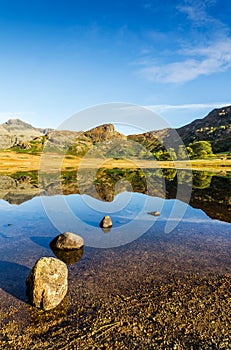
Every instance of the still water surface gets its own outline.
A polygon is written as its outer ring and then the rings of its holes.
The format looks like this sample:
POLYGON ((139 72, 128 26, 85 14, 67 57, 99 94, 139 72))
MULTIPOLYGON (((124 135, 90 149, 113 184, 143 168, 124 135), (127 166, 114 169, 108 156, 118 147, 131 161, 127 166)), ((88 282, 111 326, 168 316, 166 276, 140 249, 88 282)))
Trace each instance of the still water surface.
MULTIPOLYGON (((27 177, 15 178, 2 177, 0 184, 1 199, 0 204, 0 290, 1 310, 6 310, 14 304, 17 310, 12 317, 20 323, 30 322, 31 318, 26 302, 25 280, 30 270, 38 259, 43 256, 55 256, 49 245, 52 239, 61 232, 71 231, 81 235, 85 241, 84 250, 74 263, 69 264, 69 314, 78 300, 77 291, 92 297, 96 295, 102 300, 109 295, 131 293, 136 290, 160 281, 164 281, 173 275, 195 274, 204 276, 231 275, 231 223, 230 210, 231 198, 230 189, 231 179, 229 175, 224 176, 194 171, 193 186, 190 204, 174 199, 176 183, 176 176, 172 171, 166 172, 165 185, 165 198, 160 198, 156 195, 147 195, 136 183, 134 192, 129 191, 126 184, 120 184, 121 191, 112 191, 111 184, 121 178, 124 173, 117 170, 116 174, 106 172, 106 188, 98 188, 100 196, 108 194, 110 201, 96 199, 88 194, 82 195, 76 193, 75 184, 67 181, 67 174, 65 179, 66 195, 56 194, 55 183, 47 185, 52 191, 45 196, 38 196, 36 192, 36 184, 27 177), (113 222, 113 229, 104 231, 98 226, 104 214, 109 214, 113 222), (160 211, 160 216, 150 215, 154 211, 160 211), (17 179, 17 186, 13 184, 17 179), (113 179, 109 181, 111 174, 113 179)), ((131 173, 125 173, 125 180, 131 179, 131 173)), ((152 183, 153 194, 155 194, 155 178, 152 183)))

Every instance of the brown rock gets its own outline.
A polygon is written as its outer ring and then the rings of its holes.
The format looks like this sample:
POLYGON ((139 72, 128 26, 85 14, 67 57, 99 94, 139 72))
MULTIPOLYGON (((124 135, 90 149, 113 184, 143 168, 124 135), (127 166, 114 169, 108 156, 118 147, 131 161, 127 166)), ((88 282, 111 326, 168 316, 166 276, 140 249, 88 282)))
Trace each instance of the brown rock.
POLYGON ((31 271, 26 280, 28 300, 32 305, 45 310, 49 310, 55 308, 62 301, 65 296, 67 292, 68 284, 67 279, 68 275, 68 271, 65 263, 55 258, 51 257, 43 257, 38 260, 31 271))
POLYGON ((82 237, 76 234, 70 232, 66 232, 61 234, 56 237, 51 241, 50 245, 52 249, 65 250, 74 250, 82 248, 84 244, 84 241, 82 237))
POLYGON ((147 213, 154 216, 160 216, 160 212, 158 211, 154 211, 152 212, 147 213))
POLYGON ((102 228, 108 228, 112 227, 112 221, 110 217, 111 216, 106 215, 106 217, 105 215, 100 224, 101 229, 102 228))

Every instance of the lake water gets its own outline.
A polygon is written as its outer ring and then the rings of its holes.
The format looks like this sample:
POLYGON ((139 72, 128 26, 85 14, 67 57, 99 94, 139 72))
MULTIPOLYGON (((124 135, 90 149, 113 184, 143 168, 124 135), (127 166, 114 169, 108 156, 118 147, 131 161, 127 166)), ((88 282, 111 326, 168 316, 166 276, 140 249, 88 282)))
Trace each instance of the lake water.
POLYGON ((193 173, 192 190, 188 203, 176 198, 177 188, 177 178, 187 178, 187 172, 177 174, 171 169, 165 171, 165 178, 151 172, 149 189, 140 179, 141 173, 116 170, 116 172, 106 170, 95 181, 97 191, 91 196, 92 189, 84 194, 79 194, 71 173, 62 175, 62 195, 58 189, 61 184, 53 177, 47 182, 42 196, 38 196, 38 184, 31 174, 20 174, 0 177, 0 268, 0 309, 2 317, 1 323, 17 322, 18 327, 27 327, 33 323, 34 314, 26 303, 25 286, 26 277, 36 261, 43 256, 55 256, 49 246, 52 239, 61 232, 70 231, 81 235, 85 242, 84 250, 74 264, 69 264, 69 288, 68 301, 62 319, 73 317, 76 304, 88 299, 106 300, 113 295, 126 295, 137 292, 140 288, 148 288, 158 282, 165 284, 171 276, 182 276, 190 274, 196 276, 231 276, 231 174, 215 174, 197 171, 193 173), (113 223, 112 229, 103 231, 98 225, 105 214, 111 215, 113 223), (150 214, 155 211, 161 212, 157 217, 150 214), (104 185, 99 181, 105 179, 104 185), (7 312, 10 307, 11 313, 7 312))

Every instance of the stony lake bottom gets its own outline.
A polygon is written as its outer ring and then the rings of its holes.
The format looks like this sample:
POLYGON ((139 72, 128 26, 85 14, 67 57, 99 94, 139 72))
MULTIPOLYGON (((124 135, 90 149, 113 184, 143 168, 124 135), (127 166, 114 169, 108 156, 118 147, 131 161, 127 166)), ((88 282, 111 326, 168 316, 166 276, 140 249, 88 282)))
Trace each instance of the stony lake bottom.
POLYGON ((90 193, 78 194, 71 174, 63 174, 64 195, 55 190, 55 181, 46 183, 46 190, 41 197, 36 194, 36 184, 32 175, 19 174, 12 176, 0 176, 1 191, 0 212, 0 323, 1 328, 0 343, 1 349, 181 349, 231 349, 231 214, 231 174, 214 174, 194 171, 191 195, 189 205, 176 198, 176 174, 166 171, 164 182, 164 194, 161 199, 155 190, 158 179, 152 174, 148 192, 137 173, 122 172, 117 169, 114 173, 109 171, 95 182, 99 199, 90 193), (68 264, 69 276, 68 294, 56 309, 46 312, 31 306, 27 303, 25 280, 36 261, 43 256, 55 256, 49 246, 50 241, 60 232, 69 230, 80 234, 85 240, 84 250, 75 263, 68 264), (114 225, 110 231, 104 232, 98 225, 105 212, 111 216, 114 225), (161 214, 156 217, 149 213, 156 210, 161 214))

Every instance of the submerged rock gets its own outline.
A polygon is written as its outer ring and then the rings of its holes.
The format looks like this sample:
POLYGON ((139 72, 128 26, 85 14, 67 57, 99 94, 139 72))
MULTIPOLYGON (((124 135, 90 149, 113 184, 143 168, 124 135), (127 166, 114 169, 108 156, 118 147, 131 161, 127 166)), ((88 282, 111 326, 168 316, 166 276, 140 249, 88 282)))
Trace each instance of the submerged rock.
POLYGON ((101 228, 104 233, 106 234, 110 233, 111 229, 111 227, 105 228, 103 227, 101 228))
POLYGON ((51 257, 43 257, 38 260, 32 269, 26 280, 28 300, 31 305, 35 306, 44 310, 49 310, 55 308, 62 301, 65 296, 67 292, 68 286, 68 271, 65 263, 55 258, 51 257))
POLYGON ((51 241, 50 246, 52 249, 53 250, 74 250, 82 248, 84 244, 84 241, 82 237, 76 234, 70 232, 66 232, 61 234, 56 237, 51 241))
POLYGON ((103 228, 111 228, 112 226, 112 221, 110 217, 110 216, 107 215, 105 216, 104 217, 100 223, 100 227, 103 228))

